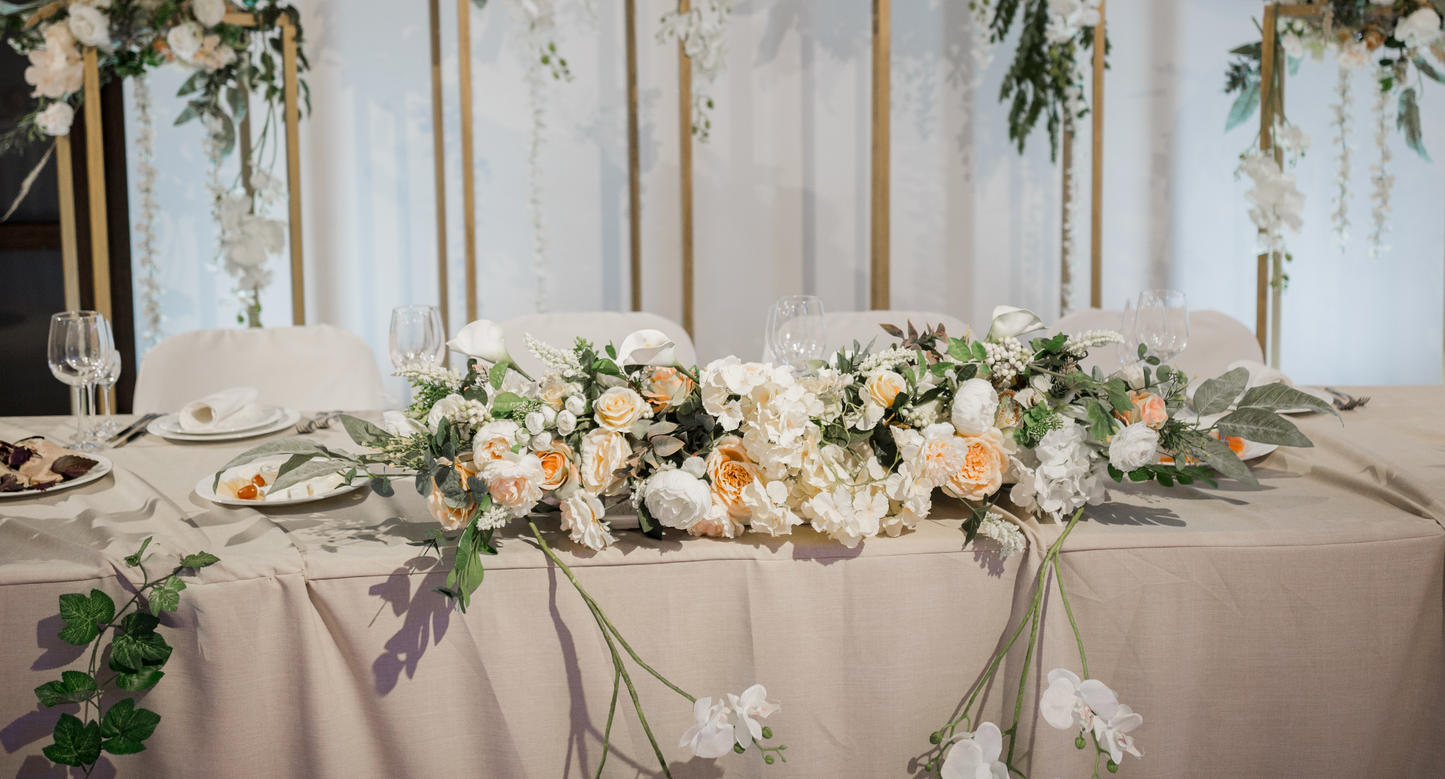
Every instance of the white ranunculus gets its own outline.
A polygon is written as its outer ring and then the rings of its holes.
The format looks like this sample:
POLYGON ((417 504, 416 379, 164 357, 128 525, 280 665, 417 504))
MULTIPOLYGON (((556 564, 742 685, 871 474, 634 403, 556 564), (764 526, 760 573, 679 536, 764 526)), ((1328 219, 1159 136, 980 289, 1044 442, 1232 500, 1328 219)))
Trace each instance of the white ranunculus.
POLYGON ((710 696, 696 699, 693 710, 696 723, 684 733, 679 743, 680 747, 687 746, 695 756, 707 759, 721 757, 731 752, 734 741, 734 726, 728 722, 728 707, 725 701, 720 699, 715 704, 710 696))
POLYGON ((999 306, 994 309, 992 324, 986 338, 987 341, 996 343, 1002 340, 1042 329, 1046 327, 1038 315, 1029 310, 1010 306, 999 306))
POLYGON ((199 26, 193 23, 187 22, 172 27, 166 34, 166 43, 178 59, 184 62, 189 62, 200 49, 203 38, 203 32, 199 26))
POLYGON ((1008 779, 1009 774, 1004 764, 999 760, 1002 750, 1002 733, 995 724, 984 721, 973 734, 966 734, 951 747, 941 770, 942 779, 1008 779))
POLYGON ((762 684, 754 684, 739 695, 728 694, 729 705, 738 722, 735 731, 736 742, 746 750, 753 741, 763 738, 762 727, 754 718, 765 718, 781 709, 780 703, 765 700, 768 694, 762 684))
POLYGON ((604 521, 605 507, 596 495, 578 489, 561 503, 562 517, 561 526, 563 530, 569 531, 572 541, 597 551, 601 551, 615 542, 615 537, 611 534, 609 525, 604 521))
POLYGON ((541 433, 546 427, 546 420, 544 415, 539 411, 535 411, 527 414, 524 419, 524 424, 530 433, 534 435, 541 433))
POLYGON ((105 13, 92 6, 75 4, 69 7, 68 24, 70 32, 80 44, 93 47, 106 48, 110 45, 109 20, 105 13))
POLYGON ((657 522, 668 527, 685 530, 705 515, 712 504, 712 495, 708 484, 687 471, 674 469, 658 472, 646 482, 644 501, 648 511, 657 522))
POLYGON ((68 135, 75 115, 74 109, 67 102, 58 101, 53 103, 36 117, 36 124, 46 135, 57 136, 68 135))
POLYGON ((225 14, 225 0, 193 0, 192 9, 198 21, 208 28, 213 27, 221 21, 225 14))
POLYGON ((618 363, 622 365, 643 365, 667 367, 676 364, 675 343, 664 333, 657 330, 643 329, 630 334, 622 343, 618 351, 619 357, 618 363))
POLYGON ((682 465, 681 470, 690 474, 699 479, 700 479, 706 474, 706 466, 705 461, 702 457, 694 455, 686 459, 682 465))
POLYGON ((390 410, 383 413, 383 419, 381 427, 388 432, 395 436, 408 437, 414 434, 426 432, 426 427, 416 420, 409 417, 400 411, 390 410))
POLYGON ((1144 389, 1146 382, 1142 364, 1138 362, 1133 362, 1126 365, 1118 371, 1115 375, 1123 379, 1131 389, 1140 390, 1144 389))
POLYGON ((564 409, 575 417, 580 417, 583 413, 585 409, 585 400, 579 395, 573 395, 568 397, 564 404, 564 409))
POLYGON ((1110 444, 1109 451, 1110 462, 1113 467, 1126 473, 1153 462, 1158 445, 1158 432, 1142 422, 1129 425, 1115 435, 1110 444))
POLYGON ((1427 46, 1437 39, 1441 33, 1441 17, 1434 9, 1427 7, 1421 7, 1399 22, 1394 31, 1394 37, 1409 47, 1422 47, 1427 46))
POLYGON ((556 427, 559 434, 563 436, 569 435, 575 430, 577 422, 577 417, 569 410, 565 410, 557 414, 556 421, 556 427))
POLYGON ((960 385, 954 396, 950 419, 957 432, 964 435, 980 435, 995 425, 999 401, 997 393, 988 380, 974 378, 966 381, 960 385))
POLYGON ((436 402, 432 407, 427 416, 427 425, 432 431, 436 430, 441 420, 451 416, 461 409, 465 402, 465 398, 459 394, 451 394, 436 402))
POLYGON ((544 431, 532 436, 527 444, 529 448, 535 451, 545 451, 550 447, 553 441, 553 434, 549 431, 544 431))
POLYGON ((506 347, 504 330, 497 324, 489 320, 477 320, 466 325, 458 333, 455 338, 447 342, 447 346, 452 350, 493 364, 512 361, 506 347))

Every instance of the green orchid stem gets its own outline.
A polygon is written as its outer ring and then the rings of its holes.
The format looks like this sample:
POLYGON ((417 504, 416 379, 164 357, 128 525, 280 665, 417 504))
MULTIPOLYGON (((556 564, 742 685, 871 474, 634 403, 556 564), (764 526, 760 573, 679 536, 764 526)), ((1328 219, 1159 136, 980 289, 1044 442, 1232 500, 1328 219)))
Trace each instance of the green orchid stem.
POLYGON ((1059 590, 1059 593, 1075 637, 1079 652, 1083 678, 1088 679, 1089 675, 1082 638, 1065 592, 1061 574, 1058 570, 1056 564, 1054 577, 1059 590))
POLYGON ((621 677, 621 670, 615 666, 619 659, 613 651, 615 667, 614 678, 614 684, 603 741, 603 749, 596 775, 597 779, 601 779, 603 769, 608 755, 610 744, 610 734, 617 703, 621 677))
MULTIPOLYGON (((693 698, 642 662, 616 629, 599 606, 578 582, 568 566, 561 560, 546 542, 534 522, 529 521, 528 525, 542 549, 549 559, 561 569, 587 605, 604 636, 613 659, 615 672, 612 710, 609 711, 607 730, 604 736, 603 761, 607 753, 610 740, 610 729, 617 696, 616 677, 620 677, 627 687, 640 723, 647 736, 664 775, 672 779, 666 760, 646 719, 633 683, 617 650, 613 637, 620 643, 637 663, 666 685, 690 701, 695 702, 693 698)), ((599 764, 599 778, 601 769, 599 764)))

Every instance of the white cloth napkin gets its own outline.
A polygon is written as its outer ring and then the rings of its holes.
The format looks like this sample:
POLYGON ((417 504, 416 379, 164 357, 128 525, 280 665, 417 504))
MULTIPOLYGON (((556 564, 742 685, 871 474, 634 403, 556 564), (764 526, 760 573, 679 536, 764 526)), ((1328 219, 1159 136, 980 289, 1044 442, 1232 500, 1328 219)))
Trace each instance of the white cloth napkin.
POLYGON ((213 432, 218 429, 235 429, 260 423, 265 417, 265 410, 255 403, 258 394, 256 390, 247 386, 222 391, 191 402, 183 407, 179 415, 179 424, 184 432, 193 433, 213 432))
POLYGON ((1272 384, 1283 384, 1287 386, 1294 386, 1288 376, 1277 370, 1259 362, 1250 360, 1238 360, 1228 365, 1228 370, 1233 370, 1237 368, 1245 368, 1249 374, 1247 387, 1252 388, 1272 384))

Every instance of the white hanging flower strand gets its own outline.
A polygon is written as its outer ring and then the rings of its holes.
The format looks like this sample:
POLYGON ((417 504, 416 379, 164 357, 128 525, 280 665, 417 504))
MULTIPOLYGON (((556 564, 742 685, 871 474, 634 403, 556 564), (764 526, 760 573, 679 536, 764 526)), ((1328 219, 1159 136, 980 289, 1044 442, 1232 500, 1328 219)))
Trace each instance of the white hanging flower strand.
MULTIPOLYGON (((520 0, 514 6, 514 17, 524 28, 523 45, 527 52, 526 78, 531 122, 528 143, 528 177, 529 195, 527 208, 533 230, 533 246, 530 266, 535 278, 534 313, 546 312, 547 281, 549 276, 548 244, 545 220, 541 160, 541 149, 545 127, 545 74, 550 73, 554 80, 571 80, 571 75, 564 59, 558 56, 555 44, 549 35, 556 29, 556 9, 552 0, 520 0)), ((584 10, 595 19, 595 12, 589 4, 584 10)))
POLYGON ((1386 172, 1386 166, 1393 158, 1388 145, 1389 129, 1394 117, 1390 109, 1390 93, 1384 90, 1378 90, 1374 108, 1376 123, 1375 141, 1380 153, 1378 162, 1370 166, 1372 189, 1371 198, 1374 203, 1372 210, 1373 225, 1369 238, 1369 253, 1372 258, 1377 258, 1390 248, 1384 243, 1384 237, 1389 229, 1388 220, 1392 210, 1390 200, 1394 177, 1386 172))
POLYGON ((139 195, 139 217, 135 225, 139 250, 141 312, 145 323, 141 338, 142 353, 154 345, 163 335, 163 316, 161 311, 155 227, 157 212, 154 190, 158 172, 153 163, 155 135, 151 111, 153 103, 147 77, 142 75, 133 78, 133 93, 136 115, 137 131, 135 144, 137 152, 137 191, 139 195))
POLYGON ((1334 200, 1335 208, 1331 216, 1334 244, 1343 251, 1348 241, 1350 223, 1348 217, 1350 193, 1352 155, 1353 145, 1349 140, 1352 129, 1352 71, 1342 63, 1339 67, 1337 92, 1339 100, 1333 107, 1335 118, 1331 125, 1338 131, 1334 141, 1337 148, 1337 164, 1336 191, 1334 200))
POLYGON ((656 38, 660 44, 672 39, 680 40, 691 64, 693 73, 692 94, 692 131, 701 141, 707 141, 712 127, 707 113, 713 106, 711 91, 717 78, 725 68, 727 56, 726 38, 733 0, 696 0, 687 12, 670 11, 662 16, 661 27, 656 38))

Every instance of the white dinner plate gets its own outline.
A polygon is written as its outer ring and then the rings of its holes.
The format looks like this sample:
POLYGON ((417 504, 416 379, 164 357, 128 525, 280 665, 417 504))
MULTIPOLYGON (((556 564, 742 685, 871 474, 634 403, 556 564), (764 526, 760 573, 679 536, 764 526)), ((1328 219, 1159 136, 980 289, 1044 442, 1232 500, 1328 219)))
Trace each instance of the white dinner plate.
POLYGON ((272 425, 279 421, 285 415, 285 409, 273 406, 263 407, 264 415, 259 419, 237 425, 221 426, 203 431, 187 431, 181 426, 178 414, 167 414, 153 421, 166 435, 182 435, 203 436, 207 438, 245 432, 272 425))
MULTIPOLYGON (((350 485, 342 485, 324 493, 282 500, 268 501, 263 499, 249 500, 228 498, 217 494, 211 485, 215 479, 214 473, 201 479, 195 486, 195 490, 199 497, 216 504, 230 506, 257 507, 283 507, 323 500, 354 491, 369 483, 364 479, 358 479, 350 485)), ((280 466, 290 455, 263 458, 237 468, 248 468, 259 465, 275 468, 280 466)))
POLYGON ((278 432, 293 426, 300 418, 300 413, 294 409, 283 408, 281 417, 270 424, 260 427, 224 434, 201 434, 177 432, 171 432, 159 424, 166 416, 151 422, 147 428, 148 432, 170 441, 191 442, 217 442, 239 440, 278 432))
POLYGON ((97 465, 86 474, 76 479, 61 482, 43 490, 32 489, 16 492, 8 492, 0 493, 0 499, 22 497, 42 496, 90 483, 102 478, 112 470, 114 464, 107 458, 97 454, 81 452, 75 454, 97 461, 97 465))

